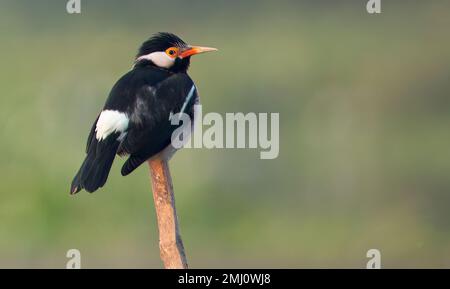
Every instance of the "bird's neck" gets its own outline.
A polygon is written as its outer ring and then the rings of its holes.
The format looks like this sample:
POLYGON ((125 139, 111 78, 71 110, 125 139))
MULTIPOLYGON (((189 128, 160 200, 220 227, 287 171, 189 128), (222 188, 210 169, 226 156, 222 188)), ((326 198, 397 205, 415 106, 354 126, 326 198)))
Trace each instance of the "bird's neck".
POLYGON ((150 60, 146 59, 138 59, 134 64, 133 68, 153 67, 158 68, 162 70, 166 70, 167 72, 167 69, 159 67, 150 60))
POLYGON ((157 66, 154 62, 148 59, 140 59, 136 61, 133 67, 133 69, 138 68, 150 67, 155 68, 172 73, 185 73, 188 71, 187 70, 180 66, 176 65, 173 67, 169 69, 157 66))

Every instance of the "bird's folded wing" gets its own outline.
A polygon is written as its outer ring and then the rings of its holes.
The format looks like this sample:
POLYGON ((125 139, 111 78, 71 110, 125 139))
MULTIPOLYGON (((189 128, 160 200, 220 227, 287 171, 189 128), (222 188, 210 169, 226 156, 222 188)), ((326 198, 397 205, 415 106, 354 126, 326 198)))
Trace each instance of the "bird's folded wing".
POLYGON ((127 135, 122 142, 119 148, 118 154, 135 154, 141 158, 149 158, 163 149, 170 144, 172 133, 179 125, 172 125, 170 121, 170 116, 179 112, 184 108, 186 113, 192 118, 193 114, 192 107, 197 97, 197 93, 193 82, 187 74, 181 73, 172 76, 161 82, 156 87, 143 87, 139 90, 136 101, 136 107, 130 116, 130 122, 127 135))

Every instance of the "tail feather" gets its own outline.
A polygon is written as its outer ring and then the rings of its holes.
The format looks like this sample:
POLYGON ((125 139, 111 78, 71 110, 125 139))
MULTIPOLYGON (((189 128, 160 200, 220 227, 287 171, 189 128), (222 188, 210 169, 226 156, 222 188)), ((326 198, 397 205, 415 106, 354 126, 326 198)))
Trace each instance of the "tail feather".
POLYGON ((102 187, 106 182, 116 154, 119 144, 116 135, 110 135, 108 138, 100 142, 95 139, 93 140, 86 157, 82 165, 73 180, 70 193, 75 194, 84 189, 91 193, 102 187))
POLYGON ((121 173, 124 177, 132 172, 143 163, 146 161, 146 160, 147 159, 136 156, 130 156, 129 158, 124 164, 122 168, 121 173))
POLYGON ((95 159, 90 155, 88 154, 85 159, 82 165, 72 181, 70 193, 75 194, 82 190, 84 188, 82 178, 83 173, 87 171, 92 165, 92 161, 95 159))

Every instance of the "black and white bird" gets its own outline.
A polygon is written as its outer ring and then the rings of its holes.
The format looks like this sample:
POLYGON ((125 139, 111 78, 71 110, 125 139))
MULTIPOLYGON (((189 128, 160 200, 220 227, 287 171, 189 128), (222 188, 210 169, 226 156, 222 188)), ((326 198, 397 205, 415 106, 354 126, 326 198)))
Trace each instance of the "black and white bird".
POLYGON ((86 157, 71 185, 71 194, 75 194, 83 189, 89 192, 94 192, 105 184, 114 159, 116 155, 129 157, 122 167, 121 174, 125 177, 147 160, 153 157, 160 157, 169 158, 175 149, 170 145, 172 134, 177 127, 171 124, 170 117, 176 113, 185 113, 193 119, 194 115, 193 107, 198 101, 197 87, 187 73, 192 55, 217 50, 213 48, 188 45, 176 35, 169 33, 158 33, 142 44, 137 55, 132 70, 119 79, 112 89, 102 111, 98 116, 93 125, 87 140, 86 157))

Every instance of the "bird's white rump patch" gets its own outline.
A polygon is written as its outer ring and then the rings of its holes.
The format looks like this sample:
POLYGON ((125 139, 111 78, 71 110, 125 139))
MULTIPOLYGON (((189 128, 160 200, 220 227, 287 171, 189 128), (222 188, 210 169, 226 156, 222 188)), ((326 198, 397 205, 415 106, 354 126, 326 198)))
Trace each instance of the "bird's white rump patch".
POLYGON ((103 110, 100 115, 96 125, 96 139, 100 141, 105 139, 112 133, 116 132, 120 132, 121 134, 117 140, 121 140, 125 137, 129 122, 129 119, 126 114, 118 111, 108 110, 103 110))
POLYGON ((152 61, 156 66, 164 68, 169 68, 174 65, 175 60, 166 54, 166 52, 154 52, 149 54, 141 56, 135 60, 137 62, 144 59, 152 61))

